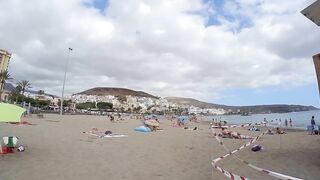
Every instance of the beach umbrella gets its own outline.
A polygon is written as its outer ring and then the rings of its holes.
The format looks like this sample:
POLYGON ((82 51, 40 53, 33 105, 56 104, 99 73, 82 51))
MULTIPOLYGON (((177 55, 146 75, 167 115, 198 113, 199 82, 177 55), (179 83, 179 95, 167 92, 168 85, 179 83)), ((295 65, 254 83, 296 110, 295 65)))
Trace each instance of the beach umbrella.
MULTIPOLYGON (((22 114, 27 110, 25 109, 15 105, 4 103, 0 103, 0 122, 20 122, 22 114)), ((17 138, 9 137, 4 137, 4 142, 8 141, 8 145, 15 144, 16 144, 17 140, 17 138)), ((2 147, 0 142, 0 152, 2 155, 2 147)))
POLYGON ((27 110, 25 109, 15 105, 4 103, 0 103, 0 122, 20 122, 22 114, 27 110))
POLYGON ((150 126, 160 126, 159 122, 155 121, 157 120, 150 119, 152 120, 147 120, 143 123, 150 126))

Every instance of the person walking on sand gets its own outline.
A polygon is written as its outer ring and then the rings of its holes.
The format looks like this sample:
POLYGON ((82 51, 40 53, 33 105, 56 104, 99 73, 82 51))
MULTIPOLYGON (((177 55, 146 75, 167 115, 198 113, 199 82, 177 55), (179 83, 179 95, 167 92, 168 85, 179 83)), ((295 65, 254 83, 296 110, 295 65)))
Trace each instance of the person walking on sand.
POLYGON ((311 121, 311 125, 312 135, 314 133, 315 123, 314 116, 313 115, 311 121))

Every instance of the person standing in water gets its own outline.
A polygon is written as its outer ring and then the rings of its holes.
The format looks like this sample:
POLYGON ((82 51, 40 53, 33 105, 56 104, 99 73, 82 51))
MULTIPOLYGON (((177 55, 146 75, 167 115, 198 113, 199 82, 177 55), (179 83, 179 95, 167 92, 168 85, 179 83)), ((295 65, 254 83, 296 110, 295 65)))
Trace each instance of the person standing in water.
POLYGON ((288 122, 286 118, 285 120, 285 124, 286 128, 288 126, 288 122))
POLYGON ((292 127, 292 121, 290 117, 289 122, 290 127, 292 127))
POLYGON ((312 135, 314 133, 315 123, 314 116, 312 116, 311 123, 312 135))

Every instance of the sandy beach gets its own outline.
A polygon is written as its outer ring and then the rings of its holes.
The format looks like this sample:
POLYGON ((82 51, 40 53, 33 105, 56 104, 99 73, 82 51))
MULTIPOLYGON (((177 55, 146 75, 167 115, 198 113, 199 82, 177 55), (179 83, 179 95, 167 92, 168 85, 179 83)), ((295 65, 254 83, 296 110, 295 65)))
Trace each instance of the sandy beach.
MULTIPOLYGON (((228 179, 211 166, 211 160, 223 155, 227 154, 212 135, 209 129, 209 124, 205 122, 189 124, 191 128, 197 126, 201 130, 194 131, 171 127, 171 121, 162 119, 161 124, 162 131, 146 133, 137 132, 132 129, 141 125, 141 120, 128 117, 123 121, 111 123, 106 116, 66 115, 62 116, 51 114, 45 114, 45 118, 39 119, 35 116, 22 119, 37 125, 31 126, 21 126, 3 123, 0 124, 0 137, 13 135, 19 137, 19 144, 26 145, 26 150, 22 152, 16 152, 12 154, 7 154, 0 158, 0 180, 22 179, 39 180, 75 179, 80 180, 85 180, 89 179, 96 180, 114 179, 161 180, 169 179, 176 180, 187 180, 228 179), (95 127, 104 131, 109 130, 116 134, 125 134, 129 137, 115 138, 102 138, 82 133, 95 127)), ((285 135, 265 135, 257 143, 263 145, 263 150, 259 152, 253 152, 248 147, 237 153, 237 156, 259 167, 295 177, 306 179, 319 179, 320 173, 320 136, 308 135, 306 131, 291 130, 285 135)), ((218 165, 236 174, 252 179, 277 179, 250 168, 231 155, 218 163, 218 165)), ((225 139, 224 142, 227 147, 232 150, 236 149, 249 140, 225 139)), ((234 128, 233 130, 248 135, 257 136, 262 132, 250 132, 242 128, 234 128)))

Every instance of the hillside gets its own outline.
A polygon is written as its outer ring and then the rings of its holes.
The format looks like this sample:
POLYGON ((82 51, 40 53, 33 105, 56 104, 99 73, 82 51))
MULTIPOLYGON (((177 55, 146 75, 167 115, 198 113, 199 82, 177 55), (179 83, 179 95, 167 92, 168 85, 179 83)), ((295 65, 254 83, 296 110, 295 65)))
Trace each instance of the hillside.
POLYGON ((175 103, 179 105, 186 106, 193 106, 203 108, 216 108, 229 109, 231 106, 222 105, 218 104, 209 103, 200 101, 195 99, 190 98, 176 97, 166 97, 165 99, 169 101, 170 102, 175 103))
POLYGON ((312 110, 316 110, 318 109, 312 106, 292 105, 281 104, 271 105, 264 105, 244 106, 225 106, 227 105, 214 104, 200 101, 190 98, 172 97, 168 97, 164 99, 166 99, 170 102, 185 106, 194 106, 204 108, 221 108, 227 110, 231 109, 231 110, 235 112, 235 111, 240 110, 241 112, 262 113, 281 113, 292 112, 307 111, 312 110))
POLYGON ((131 95, 132 96, 143 97, 154 98, 158 99, 158 97, 151 95, 142 91, 136 91, 129 89, 123 88, 119 88, 101 87, 97 87, 95 88, 89 89, 85 91, 78 93, 75 94, 79 94, 93 95, 104 96, 108 95, 119 96, 127 96, 131 95))

